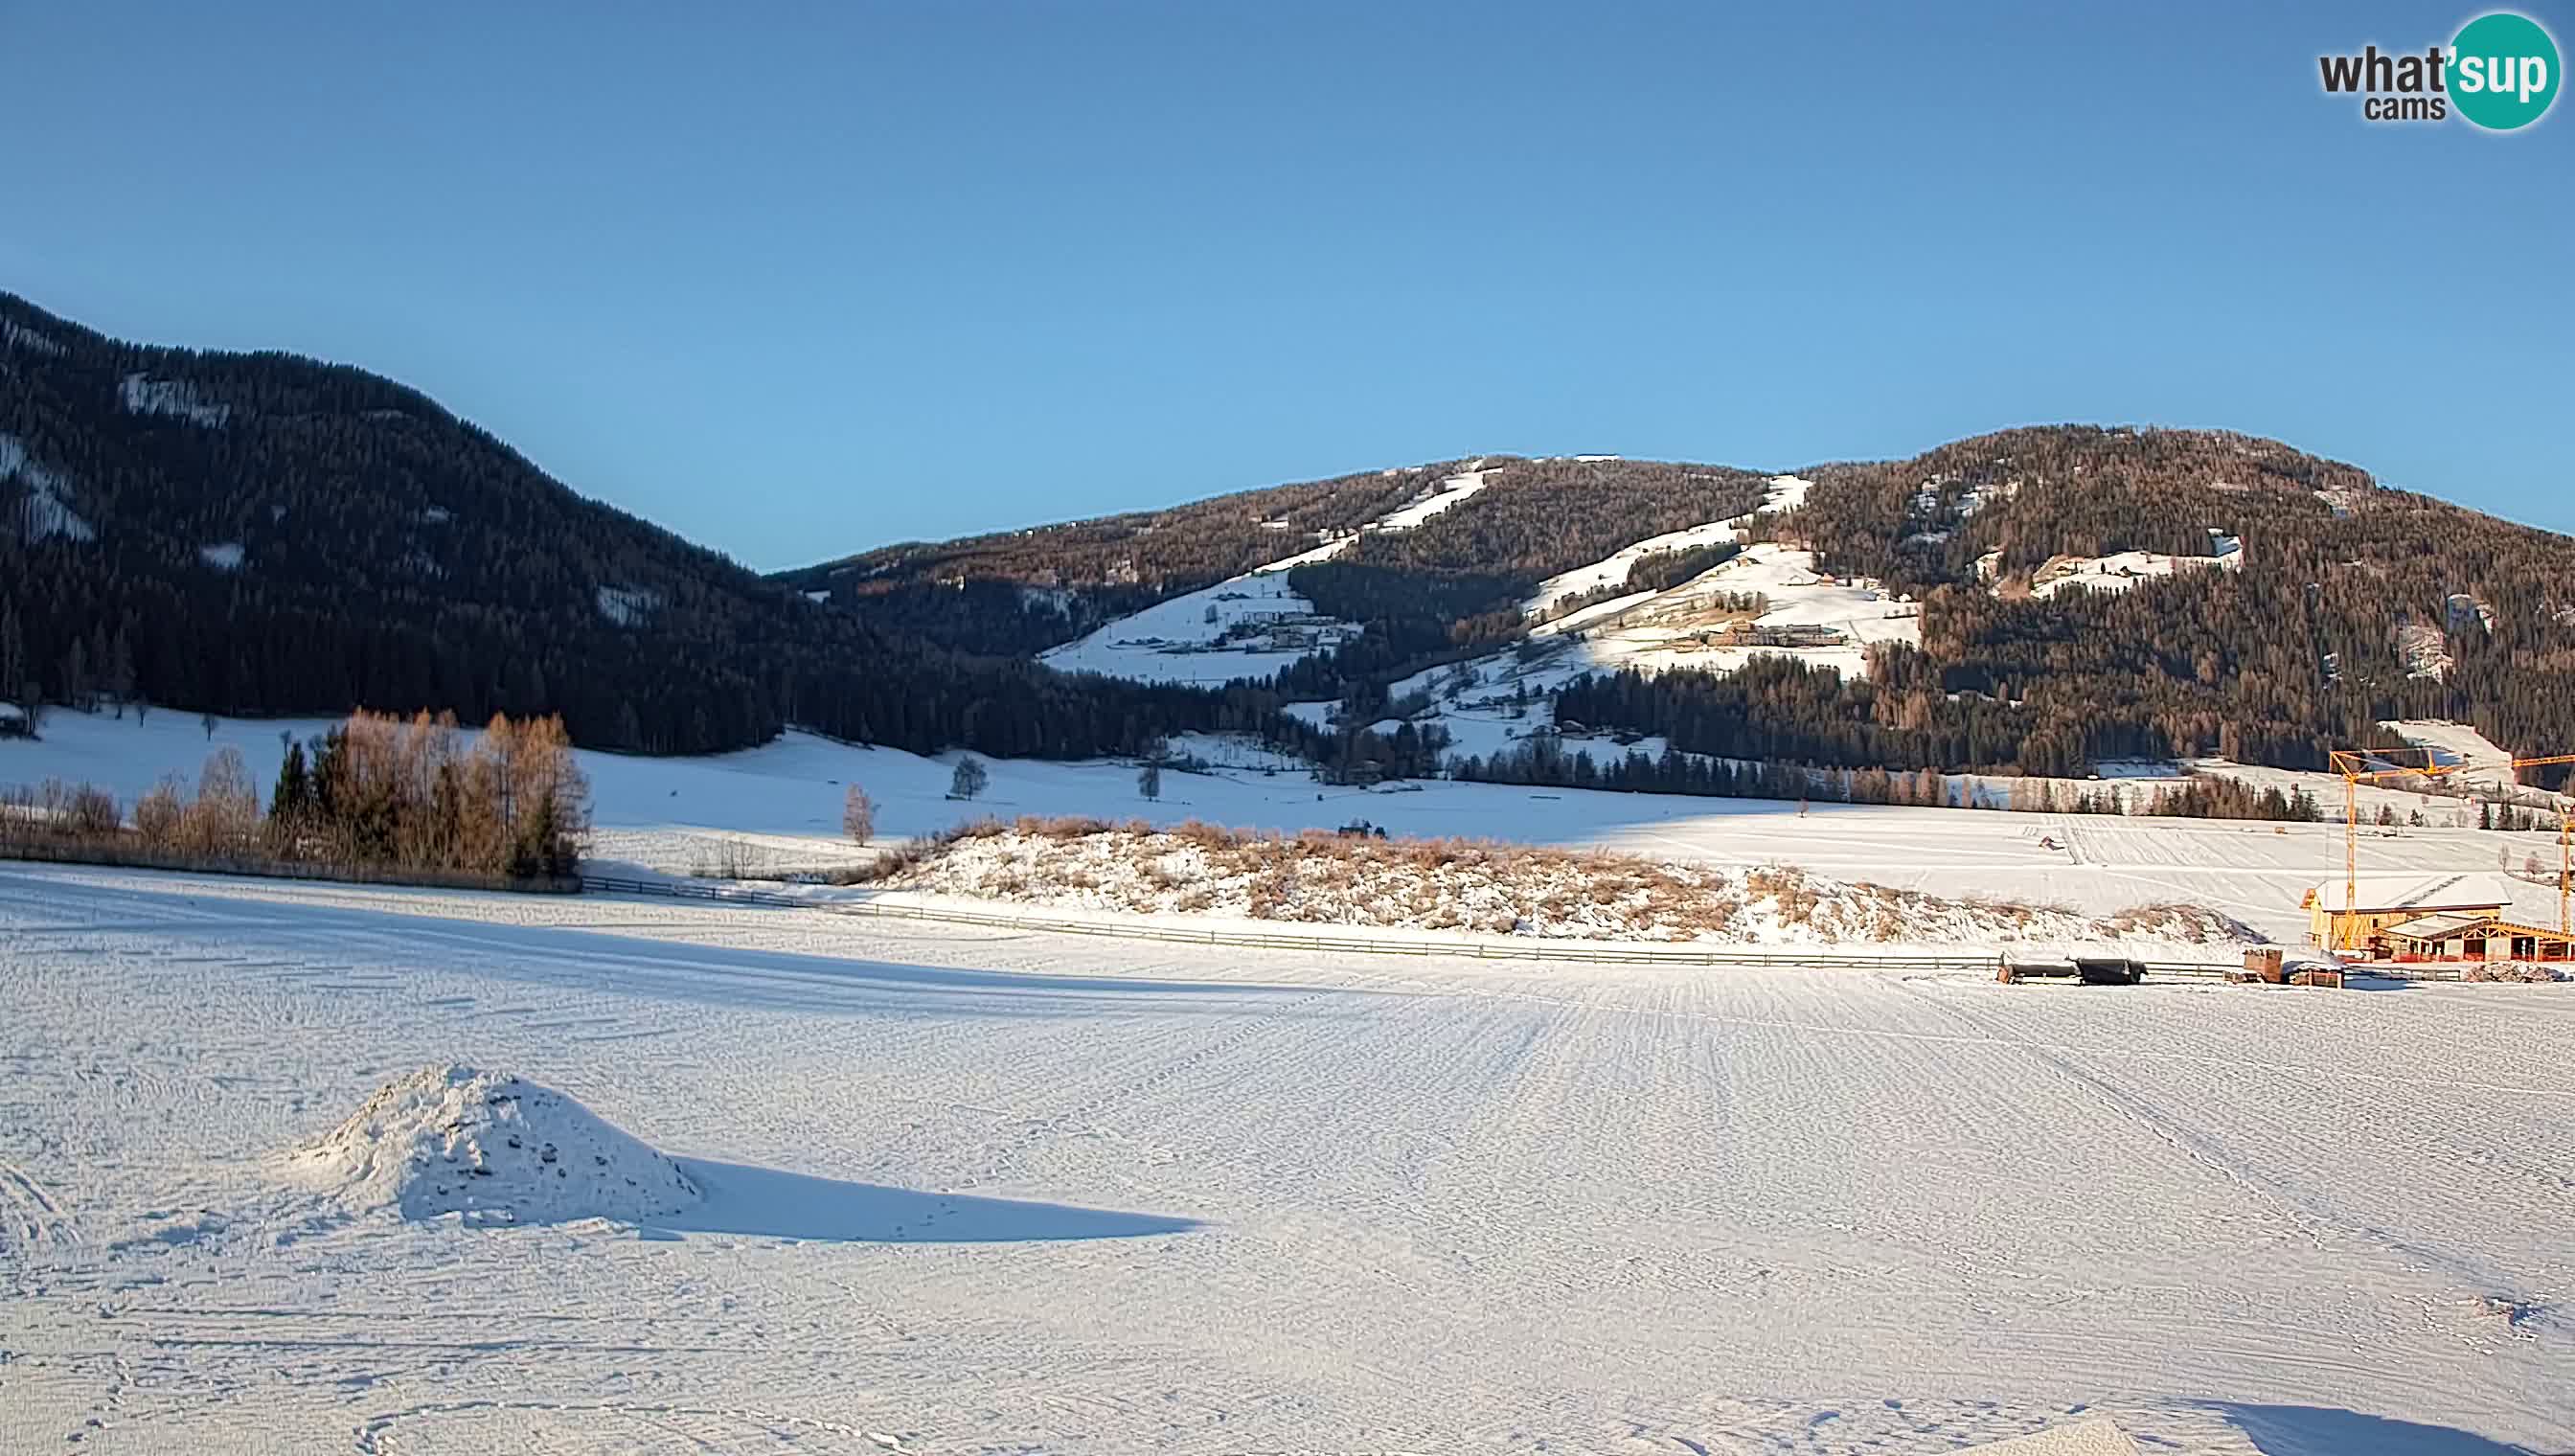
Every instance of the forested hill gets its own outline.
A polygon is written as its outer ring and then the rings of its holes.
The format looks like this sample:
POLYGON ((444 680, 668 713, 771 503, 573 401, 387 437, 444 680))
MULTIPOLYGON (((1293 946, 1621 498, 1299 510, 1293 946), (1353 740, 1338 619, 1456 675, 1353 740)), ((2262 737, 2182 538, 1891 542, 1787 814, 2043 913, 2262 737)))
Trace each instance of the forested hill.
MULTIPOLYGON (((1920 646, 1874 649, 1864 678, 1786 654, 1730 675, 1675 670, 1615 677, 1617 650, 1600 651, 1602 677, 1566 691, 1563 718, 1716 755, 1889 768, 2076 774, 2107 758, 2219 755, 2284 766, 2321 767, 2331 747, 2378 741, 2391 719, 2457 719, 2524 753, 2575 744, 2575 541, 2378 484, 2365 470, 2268 440, 2222 432, 2066 425, 2020 429, 1959 441, 1907 460, 1810 466, 1801 504, 1754 520, 1746 534, 1812 550, 1822 571, 1919 600, 1920 646)), ((1364 630, 1264 680, 1288 699, 1339 699, 1350 722, 1379 721, 1424 666, 1472 658, 1490 683, 1518 672, 1491 659, 1532 627, 1520 607, 1538 581, 1664 534, 1740 518, 1768 497, 1764 478, 1719 467, 1637 461, 1495 458, 1215 499, 1188 509, 847 559, 812 575, 873 620, 903 621, 916 604, 949 614, 947 641, 1031 653, 1118 612, 1207 584, 1400 507, 1442 476, 1475 470, 1477 493, 1407 528, 1368 530, 1331 559, 1293 569, 1288 583, 1319 612, 1364 630), (1270 510, 1302 510, 1292 534, 1262 528, 1270 510)), ((1687 588, 1685 578, 1724 564, 1732 546, 1648 558, 1587 596, 1687 588)), ((1437 726, 1437 705, 1409 710, 1420 728, 1437 726)))
POLYGON ((0 292, 0 701, 32 695, 83 705, 125 691, 164 705, 249 715, 438 708, 469 718, 561 712, 582 743, 650 751, 696 751, 758 743, 792 721, 899 746, 1067 754, 1118 750, 1159 731, 1258 718, 1258 708, 1208 695, 1068 681, 1026 663, 971 660, 808 599, 652 525, 574 493, 497 440, 415 391, 361 370, 278 353, 206 353, 119 343, 0 292))
POLYGON ((1380 471, 1227 494, 1172 507, 933 543, 902 543, 776 575, 774 580, 801 593, 820 593, 864 613, 868 621, 975 651, 1033 653, 1079 636, 1102 622, 1282 559, 1321 538, 1346 534, 1403 502, 1431 470, 1380 471))
MULTIPOLYGON (((1339 699, 1355 724, 1438 710, 1397 704, 1394 688, 1432 665, 1489 663, 1529 632, 1532 589, 1646 541, 1744 519, 1774 493, 1765 477, 1721 467, 1591 458, 1465 460, 1237 493, 1179 507, 940 544, 895 546, 768 579, 570 489, 420 393, 358 369, 281 354, 202 353, 120 343, 0 293, 0 700, 128 701, 247 715, 451 709, 468 718, 560 712, 584 745, 695 752, 758 743, 792 723, 888 745, 1060 756, 1129 751, 1186 728, 1249 728, 1311 750, 1317 734, 1279 713, 1281 699, 1339 699), (1356 626, 1327 650, 1219 692, 1056 675, 1033 655, 1131 611, 1336 541, 1337 552, 1289 572, 1288 584, 1323 617, 1356 626)), ((1689 590, 1753 535, 1812 550, 1821 570, 1919 598, 1920 645, 1871 648, 1864 677, 1763 660, 1730 676, 1687 671, 1596 678, 1564 689, 1567 719, 1708 753, 1906 769, 2072 773, 2101 758, 2205 754, 2302 767, 2400 718, 2460 719, 2519 752, 2575 747, 2575 541, 2377 485, 2362 469, 2226 433, 2052 426, 1966 439, 1905 461, 1817 466, 1742 529, 1639 560, 1564 601, 1689 590)))
POLYGON ((1397 672, 1427 645, 1507 639, 1518 631, 1518 602, 1548 576, 1590 564, 1638 538, 1741 515, 1760 503, 1764 478, 1735 468, 1593 457, 1537 459, 1496 456, 1385 470, 1219 496, 1177 507, 931 544, 907 543, 778 575, 780 583, 852 607, 869 621, 979 652, 1034 654, 1146 606, 1311 550, 1320 542, 1353 537, 1330 563, 1296 568, 1292 585, 1322 613, 1371 626, 1371 642, 1303 675, 1297 691, 1311 697, 1364 662, 1397 672), (1364 530, 1458 476, 1479 483, 1465 503, 1400 530, 1364 530))
POLYGON ((2104 756, 2213 752, 2293 766, 2320 766, 2329 747, 2378 740, 2383 721, 2440 718, 2470 722, 2516 752, 2563 751, 2575 736, 2575 540, 2377 484, 2365 471, 2269 441, 2222 432, 2060 426, 2014 430, 1953 443, 1907 461, 1816 467, 1803 509, 1770 522, 1773 535, 1814 548, 1827 570, 1872 576, 1924 598, 1921 653, 1884 653, 1863 718, 1873 725, 1927 727, 1964 714, 1956 700, 2009 705, 2008 758, 2039 771, 2067 771, 2104 756), (2134 551, 2181 559, 2171 575, 2112 581, 2104 564, 2134 551), (2239 549, 2228 569, 2200 569, 2239 549))

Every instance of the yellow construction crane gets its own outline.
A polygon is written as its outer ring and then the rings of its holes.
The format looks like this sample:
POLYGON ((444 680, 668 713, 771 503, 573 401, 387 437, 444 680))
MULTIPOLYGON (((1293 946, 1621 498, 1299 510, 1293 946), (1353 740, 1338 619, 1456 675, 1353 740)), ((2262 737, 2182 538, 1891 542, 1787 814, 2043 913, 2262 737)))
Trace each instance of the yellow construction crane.
MULTIPOLYGON (((2346 787, 2346 901, 2334 950, 2364 948, 2367 937, 2360 931, 2357 909, 2357 867, 2358 787, 2364 782, 2410 778, 2434 778, 2490 765, 2438 761, 2439 749, 2417 745, 2330 752, 2330 768, 2344 778, 2346 787), (2420 756, 2420 764, 2402 761, 2420 756)), ((2561 867, 2558 879, 2561 935, 2575 929, 2570 922, 2570 898, 2575 898, 2575 797, 2559 794, 2561 867)), ((2515 774, 2524 767, 2575 763, 2575 753, 2514 757, 2508 763, 2515 774)))

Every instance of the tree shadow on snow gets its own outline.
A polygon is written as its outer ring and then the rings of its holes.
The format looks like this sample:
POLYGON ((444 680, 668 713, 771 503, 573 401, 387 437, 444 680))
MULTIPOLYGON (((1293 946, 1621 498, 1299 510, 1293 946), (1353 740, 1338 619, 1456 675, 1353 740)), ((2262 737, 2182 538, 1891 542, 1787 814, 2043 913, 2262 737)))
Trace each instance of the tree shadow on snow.
POLYGON ((822 1241, 949 1243, 1047 1241, 1135 1237, 1185 1232, 1203 1226, 1195 1219, 1047 1203, 940 1193, 824 1178, 769 1168, 684 1157, 676 1160, 706 1196, 697 1207, 645 1221, 646 1237, 698 1234, 822 1241))
POLYGON ((2454 1428, 2429 1425, 2333 1408, 2217 1402, 2209 1406, 2245 1434, 2264 1456, 2536 1456, 2529 1448, 2510 1445, 2454 1428))
MULTIPOLYGON (((1158 974, 1049 973, 909 963, 870 956, 834 954, 829 925, 782 919, 782 927, 813 932, 813 950, 775 950, 636 935, 630 922, 602 928, 531 924, 353 906, 192 895, 186 876, 160 876, 148 885, 83 886, 82 898, 94 908, 111 905, 135 911, 132 927, 188 940, 249 929, 317 962, 398 970, 413 965, 461 968, 515 981, 722 1006, 836 1014, 1065 1018, 1147 1008, 1157 1014, 1239 1015, 1248 1009, 1308 1018, 1345 1014, 1330 1003, 1309 1005, 1317 986, 1158 974)), ((512 895, 366 887, 429 901, 454 893, 507 905, 512 895)), ((1335 986, 1334 1003, 1407 992, 1335 986)), ((670 926, 685 936, 695 925, 695 911, 674 906, 670 926)), ((81 927, 95 931, 117 923, 104 919, 81 927)), ((1 889, 18 876, 0 871, 1 889)), ((51 892, 31 876, 36 894, 51 892)))

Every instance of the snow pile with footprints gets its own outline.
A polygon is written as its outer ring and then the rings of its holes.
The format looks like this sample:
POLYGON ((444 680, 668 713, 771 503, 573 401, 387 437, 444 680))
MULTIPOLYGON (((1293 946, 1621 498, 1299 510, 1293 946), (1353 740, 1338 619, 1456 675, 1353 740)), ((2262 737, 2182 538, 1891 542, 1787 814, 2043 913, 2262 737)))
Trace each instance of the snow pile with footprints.
POLYGON ((324 1193, 354 1213, 390 1208, 409 1220, 460 1214, 467 1222, 552 1223, 588 1218, 635 1221, 688 1208, 700 1201, 700 1191, 672 1160, 607 1123, 568 1096, 510 1073, 453 1065, 428 1065, 388 1083, 330 1134, 293 1152, 288 1161, 294 1180, 324 1193))

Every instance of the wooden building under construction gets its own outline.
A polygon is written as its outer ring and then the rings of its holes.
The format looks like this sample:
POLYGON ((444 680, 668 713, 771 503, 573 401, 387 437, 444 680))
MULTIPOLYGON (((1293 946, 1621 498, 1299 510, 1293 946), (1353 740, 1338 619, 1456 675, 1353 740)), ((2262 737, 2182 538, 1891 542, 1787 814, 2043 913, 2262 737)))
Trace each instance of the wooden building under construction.
POLYGON ((2377 936, 2391 957, 2398 960, 2472 960, 2559 961, 2575 960, 2575 936, 2555 928, 2536 926, 2493 914, 2455 912, 2428 915, 2384 927, 2377 936))
POLYGON ((2379 947, 2382 933, 2393 927, 2430 916, 2465 915, 2492 918, 2501 916, 2513 902, 2511 887, 2500 876, 2482 873, 2419 873, 2403 875, 2366 875, 2358 877, 2356 904, 2346 910, 2349 887, 2343 879, 2331 880, 2308 889, 2300 902, 2310 915, 2309 943, 2320 946, 2379 947))

